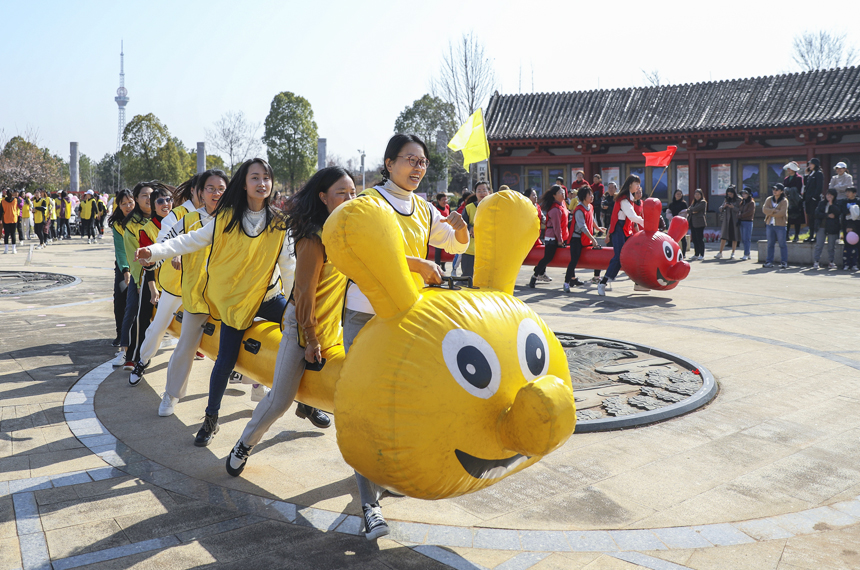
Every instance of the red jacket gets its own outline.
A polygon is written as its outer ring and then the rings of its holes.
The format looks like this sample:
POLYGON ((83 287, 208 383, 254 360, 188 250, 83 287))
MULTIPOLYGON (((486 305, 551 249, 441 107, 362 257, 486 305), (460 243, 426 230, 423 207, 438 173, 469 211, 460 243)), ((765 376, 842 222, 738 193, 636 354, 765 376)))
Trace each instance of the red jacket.
MULTIPOLYGON (((608 230, 611 235, 618 221, 618 217, 621 207, 622 200, 616 200, 613 208, 609 230, 608 230)), ((624 233, 626 237, 630 237, 636 231, 634 222, 629 217, 624 220, 624 233)), ((635 204, 632 200, 628 200, 636 213, 641 215, 635 204)))
POLYGON ((450 213, 450 205, 446 204, 444 208, 440 208, 437 202, 433 202, 433 204, 443 217, 447 217, 450 213))
POLYGON ((565 244, 569 242, 570 237, 569 224, 569 213, 565 204, 556 202, 555 201, 547 214, 546 229, 545 237, 554 238, 561 244, 565 244))

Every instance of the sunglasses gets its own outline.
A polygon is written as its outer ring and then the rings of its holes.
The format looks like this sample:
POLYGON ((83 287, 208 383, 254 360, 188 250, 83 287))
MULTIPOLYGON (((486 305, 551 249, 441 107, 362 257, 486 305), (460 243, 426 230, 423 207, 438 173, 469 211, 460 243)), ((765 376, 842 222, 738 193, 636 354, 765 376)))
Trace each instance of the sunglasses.
POLYGON ((169 197, 161 197, 163 198, 158 198, 154 201, 156 205, 160 205, 169 204, 173 202, 173 199, 169 197))

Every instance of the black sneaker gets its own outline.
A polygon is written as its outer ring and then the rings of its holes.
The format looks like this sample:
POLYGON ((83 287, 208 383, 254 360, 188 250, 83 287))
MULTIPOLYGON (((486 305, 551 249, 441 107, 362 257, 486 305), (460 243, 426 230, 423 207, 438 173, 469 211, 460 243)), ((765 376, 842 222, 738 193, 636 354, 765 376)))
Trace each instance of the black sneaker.
POLYGON ((226 469, 229 475, 236 477, 240 475, 244 469, 253 446, 245 446, 240 439, 236 444, 228 457, 226 461, 226 469))
POLYGON ((388 535, 390 530, 385 520, 381 514, 381 510, 378 503, 368 504, 363 505, 363 511, 365 526, 365 535, 368 540, 374 540, 382 536, 388 535))
POLYGON ((537 276, 533 275, 530 279, 528 286, 530 288, 535 288, 536 286, 536 284, 537 276))
POLYGON ((114 339, 111 344, 112 347, 119 347, 120 345, 120 338, 118 337, 114 339))
POLYGON ((137 386, 143 377, 143 373, 150 363, 148 362, 145 364, 141 362, 137 362, 130 374, 129 379, 129 384, 132 386, 137 386))
POLYGON ((197 434, 194 443, 195 446, 202 447, 207 447, 217 433, 219 429, 218 420, 218 415, 207 415, 205 417, 204 422, 197 434))
POLYGON ((331 426, 331 420, 327 414, 317 409, 302 403, 297 402, 296 413, 297 416, 303 419, 307 419, 315 426, 321 429, 327 428, 331 426))

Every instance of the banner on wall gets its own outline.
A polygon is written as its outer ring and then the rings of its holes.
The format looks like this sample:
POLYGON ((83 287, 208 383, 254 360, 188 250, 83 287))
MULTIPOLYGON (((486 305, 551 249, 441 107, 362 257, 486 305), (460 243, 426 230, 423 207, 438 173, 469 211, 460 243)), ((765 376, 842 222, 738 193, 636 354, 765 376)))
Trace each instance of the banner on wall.
POLYGON ((731 184, 731 163, 711 164, 710 191, 710 196, 723 196, 727 187, 731 184))

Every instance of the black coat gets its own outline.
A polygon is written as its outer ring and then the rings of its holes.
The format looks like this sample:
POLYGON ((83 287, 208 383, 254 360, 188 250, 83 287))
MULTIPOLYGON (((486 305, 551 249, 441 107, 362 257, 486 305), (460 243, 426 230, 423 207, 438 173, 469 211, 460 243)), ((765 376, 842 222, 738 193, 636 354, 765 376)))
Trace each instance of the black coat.
POLYGON ((825 200, 822 200, 818 205, 815 214, 816 218, 823 221, 823 225, 826 234, 840 234, 842 219, 842 209, 838 203, 830 204, 825 200), (829 214, 834 214, 834 217, 830 219, 829 214))
POLYGON ((824 190, 824 178, 823 174, 819 169, 804 177, 804 200, 807 211, 813 211, 821 200, 821 196, 824 190))

